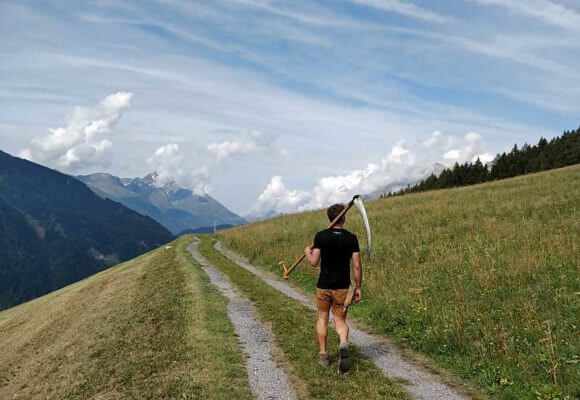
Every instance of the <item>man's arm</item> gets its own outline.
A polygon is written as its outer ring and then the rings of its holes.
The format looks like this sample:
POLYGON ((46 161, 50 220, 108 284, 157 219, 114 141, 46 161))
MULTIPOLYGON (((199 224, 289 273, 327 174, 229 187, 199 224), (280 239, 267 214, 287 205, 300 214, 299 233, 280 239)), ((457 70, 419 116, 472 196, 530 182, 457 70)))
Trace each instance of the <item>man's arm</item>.
POLYGON ((313 248, 309 246, 305 248, 304 252, 308 262, 311 266, 316 267, 320 261, 320 258, 321 252, 319 248, 313 248))
POLYGON ((362 299, 362 266, 361 261, 360 252, 354 252, 352 256, 353 267, 353 271, 355 283, 355 291, 354 296, 357 303, 362 299))

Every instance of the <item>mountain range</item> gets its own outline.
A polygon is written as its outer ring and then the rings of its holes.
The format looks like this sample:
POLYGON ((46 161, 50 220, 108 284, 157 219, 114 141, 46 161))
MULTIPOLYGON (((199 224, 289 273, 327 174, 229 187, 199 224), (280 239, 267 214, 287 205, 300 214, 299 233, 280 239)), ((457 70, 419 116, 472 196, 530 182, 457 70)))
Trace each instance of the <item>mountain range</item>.
POLYGON ((272 218, 283 215, 283 213, 278 211, 274 209, 269 209, 271 210, 261 211, 255 211, 244 215, 244 217, 247 221, 251 222, 255 222, 270 218, 272 218))
POLYGON ((99 197, 84 184, 73 177, 0 151, 0 309, 6 308, 52 291, 157 247, 173 239, 173 235, 159 223, 116 202, 99 197))
POLYGON ((142 214, 152 218, 164 226, 173 233, 178 235, 184 232, 201 231, 213 231, 214 225, 221 227, 229 227, 244 224, 246 220, 232 212, 209 195, 197 195, 190 190, 183 188, 174 182, 161 185, 157 183, 157 174, 153 172, 142 178, 122 178, 106 173, 97 173, 89 175, 78 175, 78 179, 83 182, 100 197, 109 199, 120 203, 142 214))

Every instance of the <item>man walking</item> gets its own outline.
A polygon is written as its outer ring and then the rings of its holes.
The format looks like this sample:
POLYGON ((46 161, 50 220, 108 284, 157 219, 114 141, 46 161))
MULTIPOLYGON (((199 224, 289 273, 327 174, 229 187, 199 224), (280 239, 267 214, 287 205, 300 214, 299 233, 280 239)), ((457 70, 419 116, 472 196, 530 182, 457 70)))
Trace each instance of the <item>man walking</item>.
MULTIPOLYGON (((342 228, 346 217, 342 216, 333 226, 317 233, 315 237, 313 246, 305 248, 305 254, 309 263, 314 267, 321 261, 321 268, 316 291, 316 296, 318 315, 316 330, 319 346, 319 363, 325 367, 329 365, 328 354, 326 347, 329 313, 332 309, 336 331, 340 339, 339 352, 339 370, 346 373, 350 368, 350 363, 348 349, 348 339, 349 329, 346 319, 346 312, 344 306, 350 284, 350 263, 352 259, 355 284, 354 301, 359 302, 362 298, 361 286, 362 282, 362 270, 359 246, 357 236, 342 228)), ((328 208, 327 213, 328 218, 331 223, 346 207, 341 204, 335 204, 328 208)))

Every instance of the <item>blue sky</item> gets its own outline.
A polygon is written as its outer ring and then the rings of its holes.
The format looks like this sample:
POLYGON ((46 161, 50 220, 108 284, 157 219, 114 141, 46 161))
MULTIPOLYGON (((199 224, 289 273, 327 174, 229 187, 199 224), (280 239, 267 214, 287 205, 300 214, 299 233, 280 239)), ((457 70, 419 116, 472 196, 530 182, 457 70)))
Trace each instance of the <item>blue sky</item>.
POLYGON ((109 172, 122 177, 142 176, 154 169, 160 172, 160 183, 172 180, 199 192, 207 191, 235 211, 295 210, 323 206, 361 191, 374 191, 392 182, 420 176, 433 162, 451 163, 506 150, 516 142, 536 142, 540 136, 551 136, 580 125, 580 3, 575 0, 469 0, 443 1, 361 0, 345 1, 260 1, 256 0, 193 2, 170 0, 140 1, 4 1, 0 2, 0 148, 70 173, 109 172))

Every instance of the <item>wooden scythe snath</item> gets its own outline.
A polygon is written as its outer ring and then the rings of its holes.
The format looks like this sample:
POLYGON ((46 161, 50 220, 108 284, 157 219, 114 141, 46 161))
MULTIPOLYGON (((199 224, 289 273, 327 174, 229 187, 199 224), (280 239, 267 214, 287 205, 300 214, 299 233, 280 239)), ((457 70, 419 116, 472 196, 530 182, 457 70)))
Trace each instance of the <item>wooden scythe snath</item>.
MULTIPOLYGON (((367 249, 370 256, 371 250, 371 234, 370 227, 365 209, 362 200, 359 195, 355 195, 352 199, 336 218, 330 223, 329 228, 335 224, 351 209, 353 205, 356 205, 360 212, 365 227, 367 243, 367 249)), ((280 263, 282 266, 284 271, 283 274, 283 278, 287 279, 292 271, 299 265, 306 255, 303 254, 288 268, 285 267, 284 263, 280 263)), ((352 300, 352 294, 351 297, 352 300)))

